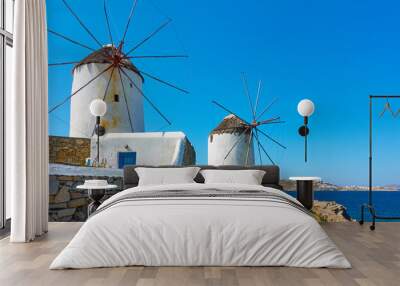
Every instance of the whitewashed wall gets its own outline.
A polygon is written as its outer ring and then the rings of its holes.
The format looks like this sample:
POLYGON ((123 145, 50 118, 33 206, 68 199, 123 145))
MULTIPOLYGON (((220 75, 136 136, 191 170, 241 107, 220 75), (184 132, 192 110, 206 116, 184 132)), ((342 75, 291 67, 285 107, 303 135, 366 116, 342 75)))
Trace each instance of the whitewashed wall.
MULTIPOLYGON (((136 164, 145 165, 181 165, 183 161, 184 156, 186 135, 182 132, 148 132, 144 133, 113 133, 102 136, 100 140, 100 163, 103 159, 107 159, 107 165, 112 168, 118 168, 118 152, 136 152, 136 164)), ((93 137, 91 141, 91 158, 95 158, 97 153, 96 137, 93 137)))
MULTIPOLYGON (((227 154, 232 147, 239 138, 238 134, 222 133, 224 134, 213 134, 209 136, 208 141, 208 165, 246 165, 246 157, 248 146, 249 139, 251 141, 249 134, 241 136, 246 136, 246 139, 242 138, 241 140, 224 161, 224 159, 227 154)), ((253 142, 250 142, 250 147, 247 165, 254 165, 254 153, 253 142)))
MULTIPOLYGON (((89 108, 91 101, 96 98, 103 99, 109 78, 111 74, 111 69, 110 69, 76 94, 71 98, 70 121, 70 137, 84 137, 91 138, 95 124, 95 117, 91 115, 89 108)), ((107 107, 107 113, 101 120, 102 124, 109 133, 119 133, 132 132, 123 91, 118 71, 115 69, 105 100, 107 107), (114 102, 114 95, 119 94, 119 102, 114 102)), ((136 88, 130 82, 122 73, 122 77, 127 98, 127 102, 130 110, 130 115, 134 132, 144 132, 143 98, 136 88)), ((72 91, 73 92, 80 88, 102 71, 107 68, 108 64, 91 63, 80 66, 74 69, 72 91)), ((141 90, 142 87, 142 80, 140 76, 128 69, 123 69, 141 90)))

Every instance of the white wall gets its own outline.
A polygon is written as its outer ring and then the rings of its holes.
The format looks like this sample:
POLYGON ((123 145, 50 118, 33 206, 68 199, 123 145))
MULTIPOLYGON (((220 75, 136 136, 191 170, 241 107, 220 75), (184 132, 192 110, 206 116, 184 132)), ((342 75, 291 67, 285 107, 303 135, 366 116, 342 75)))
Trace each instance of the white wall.
MULTIPOLYGON (((91 115, 89 108, 91 101, 96 98, 103 99, 107 85, 111 75, 111 69, 110 69, 76 94, 71 98, 70 123, 70 137, 84 137, 89 138, 92 136, 95 125, 95 117, 91 115)), ((124 94, 119 74, 115 69, 105 100, 107 107, 107 112, 105 116, 101 118, 101 123, 109 133, 117 133, 132 132, 126 102, 125 104, 124 94), (119 94, 119 102, 114 102, 114 95, 119 94)), ((122 74, 123 81, 134 132, 144 132, 144 126, 143 97, 124 75, 122 74)), ((103 64, 93 63, 80 66, 75 68, 72 87, 72 92, 76 91, 97 75, 107 68, 108 64, 103 64)), ((139 75, 128 69, 123 69, 141 90, 142 87, 142 81, 139 75)))
MULTIPOLYGON (((245 165, 248 145, 250 138, 249 134, 245 135, 243 134, 240 142, 236 146, 225 160, 224 159, 227 154, 232 147, 239 139, 238 134, 222 133, 224 134, 213 134, 209 136, 208 141, 208 165, 245 165), (246 138, 242 137, 246 136, 246 138)), ((250 148, 248 158, 247 165, 254 165, 254 155, 253 142, 250 142, 250 148)))
MULTIPOLYGON (((136 152, 136 164, 145 165, 181 165, 183 161, 186 135, 181 132, 150 132, 146 133, 113 133, 104 135, 100 139, 100 162, 106 158, 108 167, 117 168, 118 166, 118 152, 136 152)), ((97 150, 97 138, 95 135, 91 141, 91 158, 96 158, 97 150)))

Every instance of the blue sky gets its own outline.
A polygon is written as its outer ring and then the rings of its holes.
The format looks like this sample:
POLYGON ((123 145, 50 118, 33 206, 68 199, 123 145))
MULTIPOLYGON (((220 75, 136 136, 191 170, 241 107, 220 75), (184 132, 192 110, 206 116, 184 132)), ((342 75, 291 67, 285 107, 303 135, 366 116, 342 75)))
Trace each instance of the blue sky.
MULTIPOLYGON (((324 180, 340 184, 368 184, 368 94, 400 94, 400 35, 397 18, 400 5, 397 1, 347 0, 327 1, 254 1, 215 1, 139 0, 135 16, 127 35, 127 45, 132 46, 157 27, 168 17, 173 18, 173 23, 140 49, 136 54, 189 54, 189 60, 136 60, 135 65, 191 91, 188 96, 149 80, 145 82, 144 91, 163 111, 174 124, 165 130, 180 130, 186 133, 196 149, 198 163, 207 163, 207 135, 227 114, 210 103, 216 100, 246 118, 250 118, 250 112, 241 81, 241 71, 246 73, 253 98, 260 78, 264 85, 260 103, 260 109, 275 99, 279 100, 265 117, 281 116, 287 123, 262 129, 289 147, 284 152, 269 142, 264 144, 282 170, 282 176, 310 175, 321 176, 324 180), (296 133, 303 120, 296 111, 297 103, 305 97, 314 101, 317 110, 310 119, 309 162, 305 165, 303 157, 303 139, 296 133)), ((400 178, 397 166, 400 156, 398 149, 400 142, 400 116, 396 119, 378 116, 385 102, 375 104, 375 184, 400 183, 400 178)), ((97 46, 67 11, 60 0, 47 1, 48 27, 94 47, 97 46)), ((109 43, 103 12, 102 0, 68 1, 102 43, 109 43)), ((57 103, 70 94, 72 77, 70 67, 49 68, 49 107, 57 103)), ((49 62, 79 60, 88 54, 86 50, 49 35, 49 62)), ((121 38, 132 0, 109 1, 113 37, 121 38)), ((68 135, 69 105, 67 104, 50 116, 50 135, 68 135)), ((156 130, 164 126, 162 119, 145 105, 146 131, 156 130)), ((400 108, 400 100, 391 102, 394 109, 400 108)))

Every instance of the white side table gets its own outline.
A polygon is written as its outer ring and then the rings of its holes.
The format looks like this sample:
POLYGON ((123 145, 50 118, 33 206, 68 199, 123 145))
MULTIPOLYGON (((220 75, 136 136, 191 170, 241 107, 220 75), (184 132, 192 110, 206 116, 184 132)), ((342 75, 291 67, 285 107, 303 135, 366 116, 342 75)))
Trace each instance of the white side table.
POLYGON ((303 204, 308 210, 312 209, 314 197, 313 190, 313 182, 316 181, 318 182, 322 180, 321 179, 320 177, 290 177, 289 179, 293 181, 296 181, 297 185, 297 200, 303 204))
POLYGON ((111 185, 107 184, 99 185, 89 184, 86 180, 85 183, 76 187, 78 189, 84 189, 88 190, 88 197, 90 198, 91 202, 88 206, 88 217, 94 212, 95 212, 97 208, 101 205, 101 200, 104 196, 105 195, 105 191, 109 189, 114 189, 119 187, 116 185, 111 185))

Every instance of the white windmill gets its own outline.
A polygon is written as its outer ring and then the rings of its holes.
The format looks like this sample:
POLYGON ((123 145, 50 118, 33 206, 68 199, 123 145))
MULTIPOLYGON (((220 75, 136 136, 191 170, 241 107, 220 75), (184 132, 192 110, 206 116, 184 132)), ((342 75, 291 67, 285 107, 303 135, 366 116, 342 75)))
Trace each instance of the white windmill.
POLYGON ((248 88, 246 77, 242 74, 244 89, 246 95, 248 99, 252 115, 252 120, 246 120, 222 105, 215 101, 211 102, 230 114, 209 134, 208 149, 208 164, 213 165, 254 165, 255 162, 254 141, 257 145, 258 154, 260 164, 262 164, 262 154, 265 154, 271 163, 275 164, 262 143, 262 139, 268 139, 282 148, 286 150, 286 147, 273 138, 260 128, 262 126, 284 123, 279 117, 262 120, 263 116, 276 101, 271 102, 262 112, 257 113, 259 98, 261 92, 262 82, 259 80, 255 103, 252 102, 248 88))

